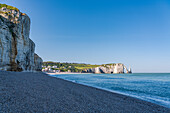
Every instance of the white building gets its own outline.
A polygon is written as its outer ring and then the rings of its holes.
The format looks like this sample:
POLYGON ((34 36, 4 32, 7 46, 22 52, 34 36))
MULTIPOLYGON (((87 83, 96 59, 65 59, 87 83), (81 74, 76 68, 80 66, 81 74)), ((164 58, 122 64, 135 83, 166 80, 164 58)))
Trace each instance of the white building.
POLYGON ((47 68, 51 68, 51 66, 47 66, 47 68))
POLYGON ((52 66, 52 68, 59 68, 56 66, 52 66))

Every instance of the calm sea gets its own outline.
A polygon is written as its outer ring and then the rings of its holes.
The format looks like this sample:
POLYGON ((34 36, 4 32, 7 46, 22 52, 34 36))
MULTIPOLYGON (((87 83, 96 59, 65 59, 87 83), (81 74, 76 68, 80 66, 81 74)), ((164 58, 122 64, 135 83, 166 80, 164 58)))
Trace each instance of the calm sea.
POLYGON ((144 73, 146 74, 140 73, 136 74, 72 74, 62 75, 64 74, 58 75, 51 75, 51 76, 64 79, 67 80, 81 84, 82 84, 99 88, 114 92, 115 92, 135 97, 141 99, 154 103, 170 108, 170 74, 166 73, 148 73, 150 74, 144 73))

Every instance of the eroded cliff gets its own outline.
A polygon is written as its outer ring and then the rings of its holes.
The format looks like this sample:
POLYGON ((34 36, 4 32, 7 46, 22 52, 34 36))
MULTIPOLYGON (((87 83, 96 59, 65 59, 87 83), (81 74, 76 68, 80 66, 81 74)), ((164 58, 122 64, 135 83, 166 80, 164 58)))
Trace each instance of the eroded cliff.
POLYGON ((102 73, 110 74, 113 73, 115 74, 124 73, 124 70, 126 70, 126 73, 133 73, 131 71, 127 70, 127 68, 123 65, 125 64, 117 63, 115 64, 109 64, 101 65, 101 66, 89 69, 85 69, 84 72, 93 73, 99 74, 102 73))
POLYGON ((39 71, 41 70, 42 60, 39 56, 35 54, 35 45, 33 41, 29 38, 30 30, 30 18, 25 14, 20 12, 17 8, 3 4, 0 4, 0 70, 15 71, 39 71))

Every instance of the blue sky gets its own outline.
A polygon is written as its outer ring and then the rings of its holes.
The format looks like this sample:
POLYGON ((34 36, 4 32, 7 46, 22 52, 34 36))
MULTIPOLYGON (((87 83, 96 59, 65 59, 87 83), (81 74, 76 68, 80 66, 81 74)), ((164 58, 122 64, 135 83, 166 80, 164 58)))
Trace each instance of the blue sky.
POLYGON ((23 12, 29 15, 31 19, 31 32, 30 37, 36 44, 36 52, 46 61, 74 62, 98 64, 111 63, 113 62, 118 63, 124 63, 127 67, 131 66, 134 72, 170 72, 170 0, 1 0, 1 3, 5 3, 14 6, 18 8, 23 12))

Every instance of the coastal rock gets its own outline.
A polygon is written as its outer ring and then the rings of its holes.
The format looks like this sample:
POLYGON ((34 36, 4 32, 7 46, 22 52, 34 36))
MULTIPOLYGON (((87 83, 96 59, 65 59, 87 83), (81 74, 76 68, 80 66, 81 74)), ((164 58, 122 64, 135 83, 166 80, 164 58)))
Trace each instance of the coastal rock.
POLYGON ((42 59, 37 57, 34 53, 35 49, 35 45, 33 41, 29 38, 30 30, 30 18, 25 14, 20 12, 17 8, 3 4, 0 4, 0 70, 15 71, 40 71, 40 68, 42 63, 42 59), (36 59, 34 57, 35 55, 36 59))
POLYGON ((117 63, 115 64, 108 64, 94 68, 88 69, 85 70, 85 72, 89 73, 93 73, 97 74, 104 73, 109 74, 114 73, 115 74, 124 73, 124 71, 125 69, 127 73, 131 73, 131 71, 129 72, 125 66, 123 65, 125 64, 117 63))
POLYGON ((34 63, 35 65, 34 70, 39 71, 43 70, 42 69, 42 65, 43 61, 35 52, 34 57, 34 63))

